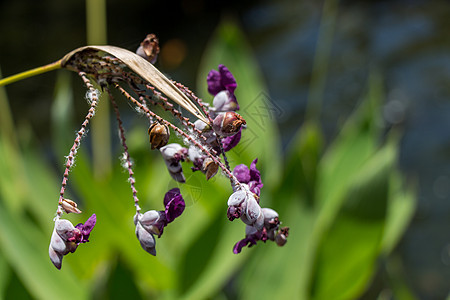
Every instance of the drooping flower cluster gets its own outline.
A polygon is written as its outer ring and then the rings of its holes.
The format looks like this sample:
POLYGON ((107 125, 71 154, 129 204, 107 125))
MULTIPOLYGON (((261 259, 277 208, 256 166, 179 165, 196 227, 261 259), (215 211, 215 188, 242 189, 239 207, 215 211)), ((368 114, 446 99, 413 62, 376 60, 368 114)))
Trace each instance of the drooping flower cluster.
POLYGON ((136 226, 136 235, 143 249, 154 256, 156 255, 155 242, 154 234, 161 238, 164 228, 182 214, 185 208, 185 202, 178 188, 174 188, 167 192, 164 198, 164 202, 165 210, 161 211, 151 210, 144 213, 137 212, 134 218, 134 223, 136 226))
MULTIPOLYGON (((86 133, 88 124, 95 113, 100 93, 90 82, 95 80, 109 96, 117 119, 119 136, 124 150, 122 158, 123 165, 128 172, 128 177, 136 210, 134 217, 135 233, 143 249, 152 255, 156 255, 155 235, 161 237, 166 226, 180 216, 185 208, 185 202, 178 188, 170 189, 164 196, 164 210, 151 210, 141 213, 135 182, 132 161, 129 154, 118 106, 109 88, 115 88, 133 105, 138 112, 146 115, 150 124, 148 129, 150 148, 159 152, 173 180, 184 184, 186 178, 183 172, 182 163, 192 163, 191 171, 201 171, 208 180, 219 173, 229 178, 233 192, 228 200, 227 218, 231 221, 239 218, 246 226, 246 237, 234 245, 233 252, 238 253, 246 246, 251 246, 260 241, 270 240, 281 246, 285 244, 289 228, 281 228, 277 212, 268 208, 261 208, 260 204, 261 190, 263 186, 260 171, 256 168, 257 158, 248 167, 243 164, 238 165, 232 170, 228 162, 226 153, 238 145, 242 137, 246 122, 242 116, 237 113, 239 106, 235 93, 237 86, 235 78, 224 65, 219 65, 218 70, 211 70, 207 77, 208 91, 213 96, 212 105, 206 104, 186 87, 179 83, 169 80, 150 64, 155 62, 159 51, 158 39, 153 35, 148 35, 131 59, 122 60, 116 55, 108 55, 101 51, 80 51, 64 62, 69 69, 77 71, 88 89, 86 96, 90 107, 67 157, 55 220, 55 225, 49 248, 50 260, 60 270, 63 256, 76 250, 79 244, 87 242, 96 221, 95 213, 85 224, 72 225, 71 221, 60 219, 63 213, 81 213, 75 202, 64 197, 70 171, 73 166, 82 138, 86 133), (162 117, 156 113, 153 107, 158 107, 170 113, 177 123, 162 117), (135 70, 135 62, 151 70, 151 77, 135 70), (181 138, 184 144, 170 143, 171 130, 181 138), (198 119, 194 121, 184 116, 185 110, 198 119), (179 110, 170 100, 180 105, 179 110), (131 65, 126 63, 133 60, 131 65)), ((117 50, 113 53, 123 53, 123 49, 117 50)))
POLYGON ((96 221, 96 216, 94 213, 84 224, 80 223, 75 226, 69 221, 64 219, 60 219, 56 220, 49 247, 49 255, 52 262, 56 268, 61 269, 62 262, 62 258, 69 253, 73 253, 77 248, 79 244, 89 242, 89 237, 91 232, 95 225, 96 221))
POLYGON ((286 243, 288 234, 288 228, 280 228, 280 224, 277 212, 269 208, 260 208, 259 202, 262 185, 260 171, 256 168, 257 158, 251 163, 250 168, 243 164, 238 165, 234 168, 233 173, 240 182, 240 187, 228 198, 228 208, 227 215, 230 221, 239 218, 246 224, 246 237, 235 245, 233 251, 235 254, 240 253, 242 248, 247 245, 251 246, 256 244, 259 239, 264 242, 267 240, 275 241, 280 247, 286 243))

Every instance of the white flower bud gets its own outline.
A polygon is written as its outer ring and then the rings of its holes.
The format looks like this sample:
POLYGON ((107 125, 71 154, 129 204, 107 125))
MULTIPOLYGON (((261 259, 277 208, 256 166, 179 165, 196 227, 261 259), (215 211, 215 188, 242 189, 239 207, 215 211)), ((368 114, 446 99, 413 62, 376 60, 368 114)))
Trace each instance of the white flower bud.
POLYGON ((228 206, 238 206, 245 201, 247 196, 247 192, 244 190, 239 190, 235 192, 229 197, 227 204, 228 204, 228 206))
POLYGON ((51 238, 50 247, 54 249, 53 250, 64 255, 65 254, 67 253, 67 247, 65 242, 61 237, 56 231, 54 228, 51 238))
POLYGON ((52 248, 51 244, 50 243, 49 250, 49 256, 52 262, 55 266, 57 269, 61 269, 62 263, 62 257, 64 256, 58 253, 52 248))
POLYGON ((66 241, 70 238, 73 237, 73 233, 74 229, 75 229, 73 225, 70 221, 64 219, 60 219, 55 222, 55 230, 60 237, 65 241, 66 241))
POLYGON ((138 222, 136 226, 136 235, 143 249, 149 253, 155 256, 156 256, 155 241, 155 240, 154 236, 150 233, 138 222))

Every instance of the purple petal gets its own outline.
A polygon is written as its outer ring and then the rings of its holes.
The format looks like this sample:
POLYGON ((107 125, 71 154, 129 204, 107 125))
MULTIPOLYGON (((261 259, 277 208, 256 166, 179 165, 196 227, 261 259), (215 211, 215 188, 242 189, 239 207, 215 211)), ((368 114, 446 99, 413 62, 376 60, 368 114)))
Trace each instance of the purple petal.
POLYGON ((84 224, 80 223, 75 226, 75 228, 79 229, 81 233, 81 240, 77 243, 84 243, 89 242, 89 238, 90 234, 94 227, 96 223, 96 214, 93 214, 84 224))
POLYGON ((167 223, 171 222, 182 214, 185 208, 185 203, 183 198, 178 188, 175 188, 166 193, 164 200, 165 208, 165 212, 167 223))
POLYGON ((234 95, 234 92, 237 86, 236 80, 235 79, 231 72, 229 71, 227 67, 221 64, 219 66, 219 70, 221 82, 221 84, 224 88, 230 92, 230 94, 234 95))
POLYGON ((256 241, 251 237, 247 237, 237 242, 233 248, 233 253, 236 254, 240 253, 243 247, 249 245, 250 248, 252 245, 256 245, 256 241))
POLYGON ((257 158, 251 163, 250 168, 250 177, 251 177, 250 181, 258 181, 256 182, 261 183, 261 178, 260 171, 256 168, 256 164, 258 160, 258 158, 257 158))
POLYGON ((167 192, 164 197, 164 206, 167 206, 171 200, 178 196, 179 195, 181 195, 180 189, 178 188, 173 188, 167 192))
POLYGON ((226 152, 230 150, 236 146, 240 141, 241 140, 241 136, 242 128, 240 128, 238 132, 234 135, 226 137, 222 139, 223 150, 226 152))
POLYGON ((239 164, 234 168, 233 173, 237 179, 240 183, 247 183, 249 182, 251 178, 250 176, 250 172, 248 168, 245 164, 239 164))
POLYGON ((208 92, 214 96, 221 91, 225 89, 223 87, 221 84, 221 76, 219 72, 215 70, 211 70, 207 76, 207 78, 208 92))
POLYGON ((255 194, 259 196, 260 196, 260 190, 263 186, 263 184, 256 181, 251 181, 248 183, 249 189, 250 191, 255 194))

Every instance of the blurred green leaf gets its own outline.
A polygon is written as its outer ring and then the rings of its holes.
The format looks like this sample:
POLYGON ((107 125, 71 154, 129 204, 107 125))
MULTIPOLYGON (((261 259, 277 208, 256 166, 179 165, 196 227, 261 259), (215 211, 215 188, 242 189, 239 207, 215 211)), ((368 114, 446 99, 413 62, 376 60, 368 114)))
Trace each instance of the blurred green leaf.
POLYGON ((395 155, 394 147, 387 145, 370 159, 353 175, 352 184, 344 197, 342 208, 327 231, 322 237, 317 253, 314 271, 314 278, 312 284, 312 299, 354 299, 363 291, 373 272, 376 259, 380 251, 388 198, 389 173, 391 172, 395 155))
POLYGON ((52 131, 52 140, 55 151, 59 157, 65 156, 73 143, 74 136, 73 132, 74 130, 72 124, 74 108, 73 103, 73 91, 71 83, 71 74, 65 70, 60 70, 57 74, 57 79, 54 92, 54 100, 51 107, 52 131))
POLYGON ((390 177, 390 183, 388 209, 385 232, 383 238, 382 244, 384 255, 388 255, 394 248, 405 231, 411 220, 415 211, 417 203, 417 200, 415 196, 415 191, 408 185, 403 180, 399 172, 393 172, 390 177))
POLYGON ((290 189, 291 193, 302 195, 309 205, 313 205, 315 197, 316 184, 318 165, 322 153, 323 141, 323 136, 317 123, 311 121, 304 124, 302 126, 289 146, 285 166, 285 170, 283 174, 282 187, 285 188, 290 189))
POLYGON ((9 280, 11 274, 7 261, 0 251, 0 299, 4 299, 5 292, 6 288, 6 285, 9 280))

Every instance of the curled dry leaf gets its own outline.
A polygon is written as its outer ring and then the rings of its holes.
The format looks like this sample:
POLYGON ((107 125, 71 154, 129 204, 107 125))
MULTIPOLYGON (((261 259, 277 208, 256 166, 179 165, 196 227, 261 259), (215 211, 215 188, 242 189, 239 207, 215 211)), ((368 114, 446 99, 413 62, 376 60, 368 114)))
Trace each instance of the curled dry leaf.
POLYGON ((86 51, 101 51, 111 55, 122 61, 125 65, 142 78, 158 89, 169 98, 181 106, 203 122, 209 124, 208 120, 197 106, 181 91, 175 86, 173 82, 164 75, 155 67, 149 62, 140 56, 128 50, 118 47, 106 45, 107 46, 89 46, 81 47, 70 52, 61 59, 61 67, 71 69, 69 62, 76 54, 86 51))

